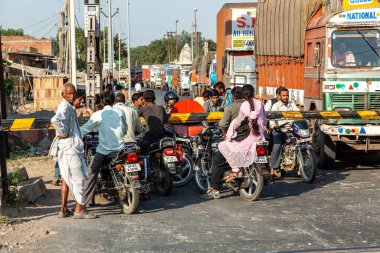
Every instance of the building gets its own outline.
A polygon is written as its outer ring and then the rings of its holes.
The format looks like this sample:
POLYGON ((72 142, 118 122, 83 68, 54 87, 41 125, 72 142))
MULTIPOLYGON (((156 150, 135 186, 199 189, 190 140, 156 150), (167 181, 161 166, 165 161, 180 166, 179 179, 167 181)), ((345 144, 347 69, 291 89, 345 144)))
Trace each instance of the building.
POLYGON ((48 39, 37 39, 33 37, 29 36, 2 36, 1 41, 2 39, 2 49, 3 53, 11 52, 15 52, 26 51, 30 48, 34 48, 37 52, 30 52, 33 53, 39 53, 43 55, 53 55, 53 44, 52 40, 48 39))

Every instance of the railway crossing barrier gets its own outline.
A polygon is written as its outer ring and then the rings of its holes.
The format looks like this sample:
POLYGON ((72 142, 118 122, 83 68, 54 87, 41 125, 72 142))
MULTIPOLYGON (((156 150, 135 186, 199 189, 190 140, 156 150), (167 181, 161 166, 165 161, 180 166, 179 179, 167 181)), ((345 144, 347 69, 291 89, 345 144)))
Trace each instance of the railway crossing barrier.
MULTIPOLYGON (((380 111, 374 111, 368 110, 366 111, 319 111, 313 112, 299 111, 277 112, 266 112, 267 119, 271 120, 278 119, 287 119, 291 120, 302 119, 355 119, 376 120, 380 120, 380 111)), ((33 130, 54 129, 50 122, 50 118, 23 118, 21 119, 3 119, 0 130, 3 131, 24 131, 33 130)), ((213 112, 209 113, 176 113, 166 116, 165 121, 170 124, 192 124, 199 123, 203 121, 210 122, 219 122, 223 115, 223 112, 213 112)), ((88 118, 82 118, 80 123, 85 123, 88 118)))

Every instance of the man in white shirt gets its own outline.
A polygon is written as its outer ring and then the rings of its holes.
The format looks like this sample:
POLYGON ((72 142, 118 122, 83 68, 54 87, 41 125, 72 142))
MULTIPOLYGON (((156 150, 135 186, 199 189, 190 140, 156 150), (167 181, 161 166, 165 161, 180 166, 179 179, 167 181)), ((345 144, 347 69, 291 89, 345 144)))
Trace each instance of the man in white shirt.
POLYGON ((137 92, 141 92, 141 85, 138 81, 135 85, 135 91, 137 92))
POLYGON ((61 175, 63 179, 61 189, 62 206, 59 215, 60 218, 65 218, 71 216, 72 212, 68 210, 67 203, 67 199, 69 190, 70 188, 77 203, 75 209, 74 218, 96 218, 96 216, 85 211, 84 208, 85 203, 83 193, 84 183, 87 178, 87 167, 84 158, 84 146, 75 109, 72 104, 74 101, 74 96, 76 92, 74 85, 70 83, 66 83, 63 88, 61 94, 64 100, 59 105, 55 115, 51 120, 52 123, 56 130, 56 135, 59 136, 58 147, 58 162, 61 175))
POLYGON ((128 129, 124 139, 125 143, 136 143, 135 134, 136 132, 140 134, 143 130, 143 126, 141 121, 138 116, 137 112, 133 109, 132 108, 125 105, 125 98, 124 94, 121 94, 121 93, 116 95, 115 99, 115 103, 113 107, 114 109, 118 109, 124 112, 126 121, 126 124, 128 129))
POLYGON ((94 205, 94 196, 98 175, 102 167, 108 163, 114 154, 120 151, 124 146, 124 137, 127 133, 127 127, 124 112, 118 109, 113 109, 112 106, 114 103, 115 97, 113 93, 105 93, 102 101, 104 105, 103 109, 94 113, 86 124, 81 127, 81 131, 83 136, 87 135, 91 131, 96 128, 99 130, 99 143, 94 157, 90 165, 89 178, 86 183, 84 193, 85 204, 94 205))
MULTIPOLYGON (((271 159, 270 163, 271 169, 271 175, 273 175, 275 171, 279 169, 281 160, 282 150, 282 146, 284 138, 284 134, 281 130, 280 127, 287 123, 289 123, 292 121, 284 120, 271 120, 269 124, 272 130, 273 138, 273 149, 271 155, 271 159)), ((270 111, 300 111, 294 102, 289 101, 289 90, 283 86, 279 91, 280 100, 271 107, 270 111)))

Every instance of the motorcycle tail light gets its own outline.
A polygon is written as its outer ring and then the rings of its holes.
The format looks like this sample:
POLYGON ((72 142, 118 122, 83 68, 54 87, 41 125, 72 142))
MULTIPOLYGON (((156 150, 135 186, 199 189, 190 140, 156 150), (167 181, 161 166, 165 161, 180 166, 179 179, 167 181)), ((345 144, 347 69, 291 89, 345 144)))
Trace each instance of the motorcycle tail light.
POLYGON ((139 176, 136 176, 131 179, 134 181, 139 181, 139 176))
POLYGON ((257 156, 258 155, 266 155, 266 148, 265 147, 261 147, 260 146, 256 147, 257 156))
POLYGON ((167 148, 163 150, 163 153, 167 156, 173 156, 174 154, 174 150, 171 148, 167 148))
POLYGON ((125 161, 129 163, 136 162, 138 162, 138 155, 136 153, 132 153, 130 154, 126 154, 125 161))
POLYGON ((174 155, 177 157, 178 161, 182 161, 181 162, 183 161, 183 151, 182 146, 181 144, 177 144, 175 147, 174 151, 174 155))
POLYGON ((115 167, 117 170, 121 170, 122 166, 121 164, 116 164, 115 167))

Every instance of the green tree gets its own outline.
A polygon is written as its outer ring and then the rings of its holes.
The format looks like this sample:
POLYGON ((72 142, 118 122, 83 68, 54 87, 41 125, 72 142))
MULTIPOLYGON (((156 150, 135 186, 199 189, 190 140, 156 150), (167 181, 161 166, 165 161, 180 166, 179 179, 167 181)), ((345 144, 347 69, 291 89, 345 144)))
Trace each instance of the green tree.
POLYGON ((25 36, 24 34, 24 30, 22 29, 13 29, 11 28, 7 29, 3 29, 0 25, 0 31, 1 35, 6 36, 25 36))

